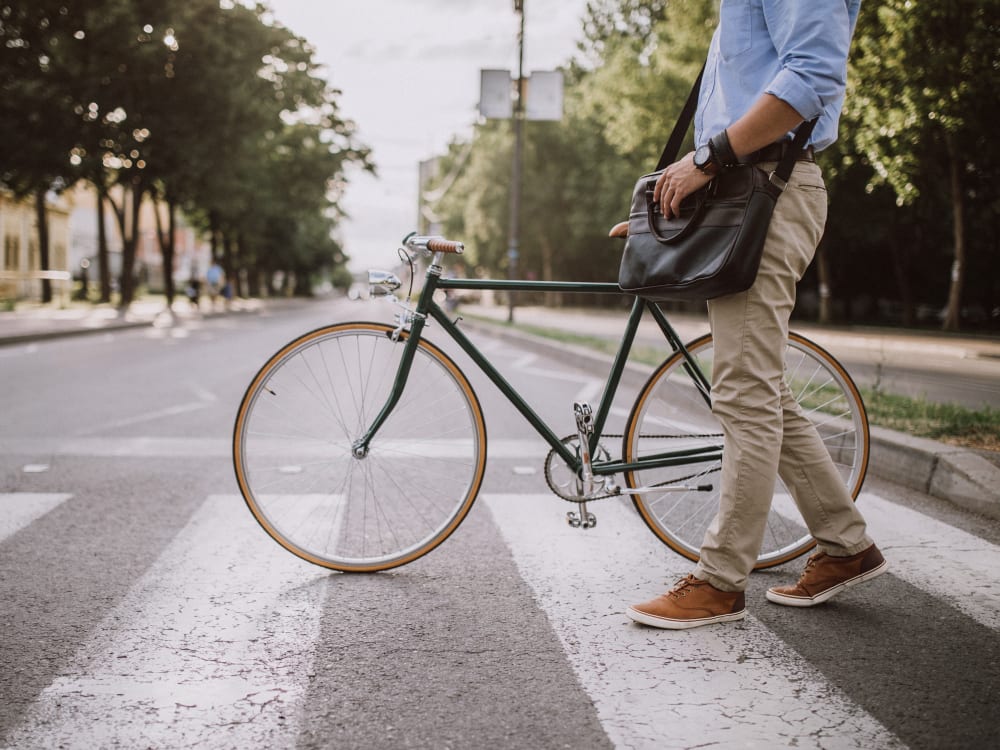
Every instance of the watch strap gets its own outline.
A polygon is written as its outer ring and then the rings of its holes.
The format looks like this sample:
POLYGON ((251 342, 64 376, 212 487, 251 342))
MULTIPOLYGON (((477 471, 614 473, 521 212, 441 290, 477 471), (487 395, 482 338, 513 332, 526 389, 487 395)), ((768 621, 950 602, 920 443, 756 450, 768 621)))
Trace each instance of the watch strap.
POLYGON ((723 169, 735 167, 738 163, 738 159, 730 143, 727 131, 725 129, 710 138, 709 144, 715 157, 723 169))

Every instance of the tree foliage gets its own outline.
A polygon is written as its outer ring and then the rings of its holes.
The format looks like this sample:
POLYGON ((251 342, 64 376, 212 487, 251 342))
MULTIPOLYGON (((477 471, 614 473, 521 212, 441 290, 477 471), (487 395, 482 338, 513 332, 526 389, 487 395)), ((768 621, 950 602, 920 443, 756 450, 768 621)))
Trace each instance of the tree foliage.
MULTIPOLYGON (((337 93, 324 80, 309 43, 270 19, 266 6, 207 0, 101 0, 71 4, 62 0, 22 0, 0 4, 0 181, 20 194, 61 190, 82 178, 94 184, 100 194, 113 200, 123 241, 122 302, 129 303, 141 201, 150 196, 167 205, 170 217, 182 208, 227 250, 227 271, 258 286, 262 274, 284 271, 305 292, 311 274, 347 261, 330 233, 342 215, 338 207, 348 163, 370 168, 367 148, 356 140, 353 124, 338 112, 337 93)), ((173 253, 172 233, 161 234, 169 296, 173 253)))
MULTIPOLYGON (((802 284, 799 313, 835 320, 1000 328, 998 150, 992 127, 998 113, 1000 0, 867 0, 862 5, 849 69, 849 88, 838 143, 820 155, 831 198, 831 210, 819 260, 802 284)), ((605 238, 606 230, 625 217, 633 184, 641 173, 652 169, 704 58, 716 19, 718 3, 711 0, 591 0, 583 24, 579 56, 566 64, 565 115, 561 123, 527 123, 521 237, 521 270, 556 279, 616 279, 620 245, 605 238)), ((454 144, 452 157, 471 149, 458 180, 433 209, 445 217, 448 232, 469 239, 480 274, 505 275, 511 136, 506 123, 490 122, 478 128, 470 143, 454 144)))

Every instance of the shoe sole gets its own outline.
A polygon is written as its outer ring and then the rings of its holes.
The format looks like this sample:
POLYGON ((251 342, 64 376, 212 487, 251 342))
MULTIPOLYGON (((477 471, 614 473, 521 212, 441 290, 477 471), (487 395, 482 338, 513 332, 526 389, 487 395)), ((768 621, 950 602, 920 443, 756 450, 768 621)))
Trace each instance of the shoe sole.
POLYGON ((628 607, 626 613, 631 619, 642 624, 662 629, 681 630, 717 623, 736 621, 743 619, 746 615, 746 610, 711 617, 688 620, 681 620, 659 617, 628 607))
POLYGON ((867 572, 832 587, 811 597, 798 597, 778 593, 771 589, 766 590, 766 598, 773 603, 796 607, 810 607, 823 603, 845 590, 864 582, 872 580, 887 571, 887 561, 884 560, 880 565, 867 572))

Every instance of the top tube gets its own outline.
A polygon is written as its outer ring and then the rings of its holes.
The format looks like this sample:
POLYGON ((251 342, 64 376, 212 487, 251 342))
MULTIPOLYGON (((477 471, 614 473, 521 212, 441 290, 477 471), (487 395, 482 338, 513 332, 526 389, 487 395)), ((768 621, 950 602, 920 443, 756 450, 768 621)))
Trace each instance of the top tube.
POLYGON ((404 247, 412 253, 433 253, 433 259, 427 273, 438 277, 434 283, 435 288, 470 290, 567 292, 620 295, 625 294, 618 284, 613 282, 536 281, 526 280, 503 280, 442 277, 431 269, 439 269, 445 253, 462 254, 465 244, 438 236, 419 235, 412 233, 403 240, 404 247))

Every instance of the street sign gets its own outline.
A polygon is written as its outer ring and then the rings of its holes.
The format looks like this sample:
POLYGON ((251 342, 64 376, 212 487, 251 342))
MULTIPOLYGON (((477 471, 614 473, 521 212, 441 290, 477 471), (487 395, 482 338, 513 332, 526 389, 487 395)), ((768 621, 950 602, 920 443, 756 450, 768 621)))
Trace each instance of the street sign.
POLYGON ((527 120, 539 120, 558 121, 562 119, 563 109, 563 75, 561 71, 536 71, 531 73, 527 80, 526 107, 525 111, 527 120))
MULTIPOLYGON (((561 71, 535 71, 525 78, 525 116, 527 120, 557 121, 562 119, 563 107, 563 75, 561 71)), ((509 119, 513 116, 514 87, 515 81, 508 70, 492 70, 481 70, 481 90, 479 108, 480 115, 487 119, 509 119)))
POLYGON ((511 119, 513 111, 513 97, 511 75, 508 70, 481 70, 481 93, 479 107, 480 115, 487 119, 511 119))

